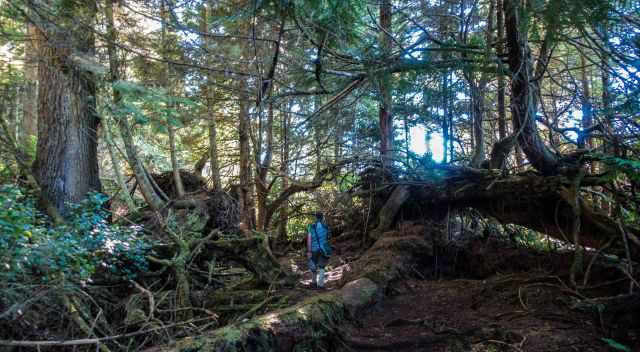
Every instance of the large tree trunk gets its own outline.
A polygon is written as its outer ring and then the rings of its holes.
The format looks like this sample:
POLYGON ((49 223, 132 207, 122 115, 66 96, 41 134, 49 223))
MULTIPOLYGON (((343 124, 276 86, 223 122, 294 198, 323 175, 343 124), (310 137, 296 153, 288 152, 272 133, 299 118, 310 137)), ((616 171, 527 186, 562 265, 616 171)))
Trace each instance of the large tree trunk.
POLYGON ((77 60, 77 55, 92 57, 94 53, 94 36, 92 32, 77 26, 78 19, 85 23, 93 23, 96 11, 95 3, 88 1, 69 9, 60 9, 58 22, 62 28, 54 28, 48 25, 47 19, 39 18, 37 31, 39 64, 38 71, 39 90, 38 95, 38 139, 34 169, 45 197, 64 215, 68 211, 67 204, 82 201, 90 191, 101 191, 101 186, 98 172, 97 151, 97 130, 100 123, 95 111, 95 101, 96 89, 93 74, 84 68, 77 60))
POLYGON ((528 44, 528 34, 525 29, 526 25, 522 16, 522 0, 504 0, 506 39, 508 50, 508 61, 511 74, 511 111, 514 130, 517 135, 518 142, 533 167, 545 174, 552 174, 557 171, 558 159, 546 146, 539 135, 536 120, 536 115, 538 108, 538 95, 540 81, 545 70, 550 43, 555 30, 553 26, 548 28, 540 52, 537 69, 534 75, 530 48, 528 44))

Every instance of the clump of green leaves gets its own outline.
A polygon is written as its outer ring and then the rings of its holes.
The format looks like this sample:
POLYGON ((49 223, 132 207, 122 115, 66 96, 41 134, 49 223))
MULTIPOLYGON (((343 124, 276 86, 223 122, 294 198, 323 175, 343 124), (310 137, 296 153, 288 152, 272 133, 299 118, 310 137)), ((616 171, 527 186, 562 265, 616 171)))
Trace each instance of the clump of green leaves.
POLYGON ((148 267, 144 256, 149 246, 140 237, 140 228, 114 225, 108 222, 108 214, 103 206, 108 198, 100 193, 93 193, 83 202, 72 205, 68 220, 64 225, 52 226, 44 214, 37 210, 35 199, 16 186, 0 186, 0 264, 0 282, 8 284, 16 283, 27 284, 53 284, 67 282, 80 284, 89 282, 96 273, 101 272, 131 278, 148 267))
POLYGON ((635 181, 640 181, 640 160, 623 158, 608 155, 604 154, 595 154, 590 156, 591 157, 604 163, 614 172, 612 175, 614 176, 618 175, 616 173, 622 173, 631 179, 635 181))

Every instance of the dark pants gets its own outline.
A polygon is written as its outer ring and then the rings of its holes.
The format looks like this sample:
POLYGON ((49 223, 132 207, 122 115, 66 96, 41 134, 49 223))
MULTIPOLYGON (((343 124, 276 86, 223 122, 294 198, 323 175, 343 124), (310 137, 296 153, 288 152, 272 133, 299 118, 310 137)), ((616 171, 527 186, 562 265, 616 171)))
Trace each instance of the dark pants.
POLYGON ((314 251, 316 252, 312 252, 312 256, 310 260, 309 261, 309 266, 310 270, 314 272, 318 270, 319 269, 324 269, 327 263, 329 258, 324 255, 321 251, 314 251))

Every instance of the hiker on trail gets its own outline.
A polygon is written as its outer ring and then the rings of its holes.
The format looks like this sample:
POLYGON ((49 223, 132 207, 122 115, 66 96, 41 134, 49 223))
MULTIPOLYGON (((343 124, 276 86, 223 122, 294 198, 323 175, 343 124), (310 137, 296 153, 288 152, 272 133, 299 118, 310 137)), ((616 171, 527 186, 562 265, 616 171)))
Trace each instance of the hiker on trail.
POLYGON ((309 265, 312 275, 312 284, 318 288, 324 288, 324 281, 325 267, 331 254, 331 248, 329 244, 329 227, 323 222, 323 213, 319 212, 315 214, 315 221, 307 227, 307 257, 309 261, 309 265))

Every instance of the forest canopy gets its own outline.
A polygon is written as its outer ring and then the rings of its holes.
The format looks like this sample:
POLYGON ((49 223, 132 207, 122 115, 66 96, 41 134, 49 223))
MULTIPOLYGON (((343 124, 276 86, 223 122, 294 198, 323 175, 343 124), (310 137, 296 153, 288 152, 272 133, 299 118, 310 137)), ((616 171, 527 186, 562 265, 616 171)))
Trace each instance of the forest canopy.
POLYGON ((383 250, 387 234, 407 221, 427 223, 435 247, 443 246, 442 227, 450 234, 454 221, 472 221, 477 235, 495 234, 502 239, 570 251, 571 263, 565 282, 576 292, 587 285, 595 258, 613 256, 619 260, 627 295, 640 289, 635 269, 640 248, 640 2, 633 0, 348 0, 0 0, 0 268, 0 344, 10 340, 40 341, 132 335, 96 344, 103 350, 128 350, 123 341, 145 347, 170 342, 163 329, 177 336, 192 335, 264 312, 276 299, 271 296, 224 314, 216 307, 240 289, 245 300, 256 287, 267 292, 297 284, 296 274, 284 269, 287 253, 306 246, 307 226, 317 211, 323 212, 335 238, 352 238, 357 255, 383 250), (226 282, 237 270, 253 281, 248 285, 226 282), (73 328, 52 319, 60 310, 73 328))

